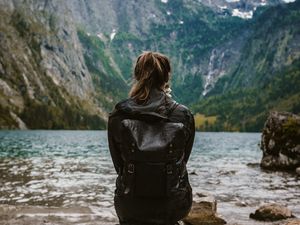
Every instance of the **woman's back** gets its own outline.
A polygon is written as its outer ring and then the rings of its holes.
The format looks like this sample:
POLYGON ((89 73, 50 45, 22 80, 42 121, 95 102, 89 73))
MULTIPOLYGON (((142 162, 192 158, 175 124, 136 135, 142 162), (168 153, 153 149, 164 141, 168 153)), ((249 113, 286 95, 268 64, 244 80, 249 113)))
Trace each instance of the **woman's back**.
POLYGON ((186 170, 186 165, 192 148, 195 132, 193 115, 186 107, 177 103, 160 88, 155 87, 149 89, 147 100, 141 103, 133 97, 118 103, 109 118, 108 131, 109 146, 114 165, 118 174, 116 185, 115 198, 115 208, 121 224, 153 224, 172 225, 177 221, 186 216, 190 209, 192 202, 192 191, 188 179, 188 174, 186 170))

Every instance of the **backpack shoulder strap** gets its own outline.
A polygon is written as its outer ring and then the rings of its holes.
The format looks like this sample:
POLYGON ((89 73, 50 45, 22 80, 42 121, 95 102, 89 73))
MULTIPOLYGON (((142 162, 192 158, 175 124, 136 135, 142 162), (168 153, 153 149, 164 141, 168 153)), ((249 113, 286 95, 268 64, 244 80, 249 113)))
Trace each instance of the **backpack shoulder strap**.
POLYGON ((179 105, 176 101, 171 98, 165 93, 164 98, 164 102, 165 110, 166 108, 165 114, 169 121, 169 118, 174 109, 179 105))

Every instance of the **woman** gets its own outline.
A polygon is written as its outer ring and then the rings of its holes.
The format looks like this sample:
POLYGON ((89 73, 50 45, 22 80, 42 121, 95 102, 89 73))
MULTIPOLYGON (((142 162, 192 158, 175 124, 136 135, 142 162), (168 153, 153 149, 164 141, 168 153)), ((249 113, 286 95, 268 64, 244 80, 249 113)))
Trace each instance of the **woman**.
POLYGON ((189 213, 192 202, 192 190, 189 183, 186 168, 193 144, 195 132, 194 119, 189 109, 173 100, 170 95, 169 82, 171 70, 169 59, 162 54, 155 52, 144 52, 137 59, 134 71, 134 83, 129 94, 130 98, 118 103, 109 117, 108 130, 109 147, 114 166, 118 174, 114 199, 115 207, 121 225, 174 225, 189 213))

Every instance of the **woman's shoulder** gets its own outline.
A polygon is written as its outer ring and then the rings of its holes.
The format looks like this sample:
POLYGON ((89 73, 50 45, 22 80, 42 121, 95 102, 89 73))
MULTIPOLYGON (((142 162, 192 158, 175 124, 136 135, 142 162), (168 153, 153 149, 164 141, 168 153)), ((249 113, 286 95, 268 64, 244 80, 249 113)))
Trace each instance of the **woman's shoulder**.
POLYGON ((177 110, 179 112, 191 114, 191 113, 190 109, 186 106, 182 104, 178 103, 176 104, 178 104, 175 110, 177 110))
POLYGON ((183 122, 187 122, 192 120, 193 119, 193 115, 190 109, 186 106, 182 104, 178 103, 177 104, 175 108, 172 112, 169 119, 183 122))
POLYGON ((170 97, 168 97, 169 106, 170 104, 172 109, 173 108, 172 112, 174 113, 181 114, 192 114, 189 108, 183 104, 177 102, 177 101, 170 97))
POLYGON ((109 114, 109 117, 111 117, 119 115, 128 112, 126 111, 130 111, 130 110, 129 106, 128 108, 129 102, 130 101, 132 100, 129 98, 125 99, 124 99, 115 104, 114 108, 113 109, 109 114))

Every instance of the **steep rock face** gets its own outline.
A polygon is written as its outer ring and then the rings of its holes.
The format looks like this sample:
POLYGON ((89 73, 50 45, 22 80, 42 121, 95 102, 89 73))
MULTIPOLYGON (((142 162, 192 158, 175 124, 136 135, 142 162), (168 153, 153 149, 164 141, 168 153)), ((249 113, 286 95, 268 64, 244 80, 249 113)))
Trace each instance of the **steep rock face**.
POLYGON ((124 1, 116 0, 112 1, 108 0, 99 1, 95 0, 86 1, 80 0, 78 1, 65 1, 66 6, 69 10, 75 23, 81 25, 88 32, 94 34, 110 34, 114 32, 126 32, 141 35, 147 35, 150 31, 150 27, 152 23, 165 23, 165 15, 159 10, 155 1, 146 1, 142 3, 134 1, 122 0, 124 1))
POLYGON ((0 55, 1 75, 1 113, 5 117, 1 121, 1 127, 6 128, 25 128, 24 122, 31 128, 75 128, 75 120, 82 120, 79 126, 87 127, 87 118, 94 115, 99 124, 95 127, 100 127, 104 125, 100 118, 105 116, 102 109, 90 99, 94 93, 94 89, 91 77, 86 67, 83 57, 81 46, 77 36, 77 29, 69 20, 68 10, 62 6, 55 5, 52 1, 28 1, 24 2, 20 1, 1 1, 1 18, 0 22, 1 40, 1 51, 0 55), (62 121, 68 117, 69 121, 62 121), (37 118, 34 118, 36 113, 37 118), (78 119, 72 117, 78 117, 78 119))
MULTIPOLYGON (((85 98, 89 95, 88 91, 92 88, 91 78, 88 73, 85 66, 81 47, 77 37, 77 29, 73 23, 70 20, 71 15, 66 7, 58 1, 24 1, 14 1, 6 11, 7 15, 7 23, 2 25, 4 26, 9 24, 9 17, 10 19, 10 25, 16 30, 16 34, 24 43, 34 39, 36 46, 30 46, 28 49, 36 47, 41 61, 39 63, 56 85, 61 85, 67 88, 68 92, 81 98, 85 98)), ((4 6, 10 4, 4 4, 4 6)))
POLYGON ((244 44, 244 40, 248 33, 245 33, 226 43, 221 46, 218 46, 212 50, 207 68, 207 71, 203 74, 204 80, 204 86, 202 94, 204 96, 211 91, 214 87, 217 81, 224 75, 233 73, 237 67, 235 63, 236 61, 237 63, 241 55, 241 50, 244 44))
POLYGON ((263 152, 263 157, 261 161, 261 165, 263 168, 276 170, 285 169, 294 170, 300 166, 300 117, 296 115, 290 113, 278 112, 272 112, 266 122, 263 130, 261 144, 261 148, 263 152))

